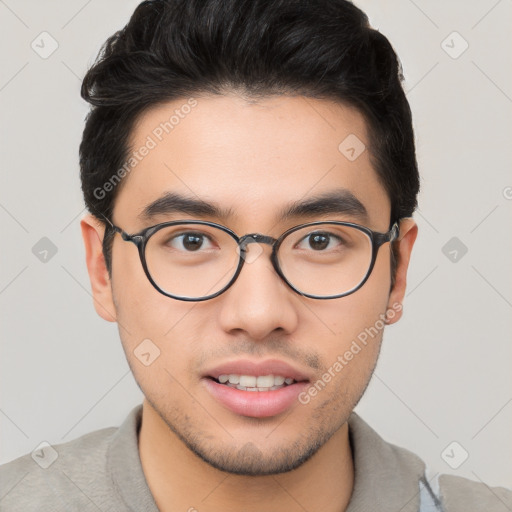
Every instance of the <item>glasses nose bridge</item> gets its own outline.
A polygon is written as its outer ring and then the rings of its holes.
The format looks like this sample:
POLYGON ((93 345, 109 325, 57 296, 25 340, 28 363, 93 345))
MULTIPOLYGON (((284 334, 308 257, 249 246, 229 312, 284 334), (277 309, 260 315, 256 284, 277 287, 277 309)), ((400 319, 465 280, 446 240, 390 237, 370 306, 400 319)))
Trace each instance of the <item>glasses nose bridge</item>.
POLYGON ((251 233, 243 236, 239 239, 240 250, 246 251, 248 244, 253 243, 265 244, 270 245, 273 250, 274 246, 277 241, 275 238, 258 233, 251 233))

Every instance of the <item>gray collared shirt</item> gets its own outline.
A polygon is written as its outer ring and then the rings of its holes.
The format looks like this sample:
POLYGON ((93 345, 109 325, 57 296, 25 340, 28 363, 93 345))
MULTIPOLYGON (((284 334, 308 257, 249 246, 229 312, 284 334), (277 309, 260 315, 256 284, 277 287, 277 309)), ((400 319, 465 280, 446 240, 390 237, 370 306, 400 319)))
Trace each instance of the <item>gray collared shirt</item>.
MULTIPOLYGON (((138 450, 138 436, 141 423, 142 404, 132 410, 119 428, 112 427, 92 432, 69 442, 44 448, 0 466, 0 509, 4 512, 58 511, 103 512, 159 512, 144 476, 138 450)), ((504 504, 512 509, 512 493, 502 488, 491 489, 484 485, 456 477, 448 477, 446 481, 440 480, 440 496, 451 506, 442 508, 439 497, 425 478, 425 466, 419 457, 404 449, 387 443, 354 412, 349 419, 350 440, 354 458, 355 478, 352 496, 346 512, 388 511, 393 512, 415 512, 483 510, 487 512, 505 510, 504 504), (481 508, 475 508, 475 500, 483 499, 481 508)))

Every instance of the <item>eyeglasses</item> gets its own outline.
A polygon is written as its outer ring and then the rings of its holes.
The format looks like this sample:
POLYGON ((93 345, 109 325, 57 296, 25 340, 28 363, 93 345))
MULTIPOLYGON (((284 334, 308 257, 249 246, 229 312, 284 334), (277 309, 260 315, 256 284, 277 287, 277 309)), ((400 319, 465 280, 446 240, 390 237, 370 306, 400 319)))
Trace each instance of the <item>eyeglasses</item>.
MULTIPOLYGON (((121 235, 123 240, 134 243, 137 247, 144 271, 151 284, 163 295, 182 301, 204 301, 218 296, 232 286, 240 273, 245 262, 252 263, 248 244, 267 244, 272 247, 271 262, 276 272, 291 289, 303 296, 316 299, 331 299, 343 297, 355 292, 367 281, 373 269, 379 248, 384 244, 396 240, 399 234, 398 221, 385 233, 375 232, 364 226, 342 221, 319 221, 299 225, 287 230, 278 239, 257 233, 247 234, 241 237, 225 226, 207 221, 194 220, 165 222, 145 229, 135 234, 130 235, 106 219, 114 230, 121 235)), ((259 245, 253 254, 257 256, 263 251, 259 245)))

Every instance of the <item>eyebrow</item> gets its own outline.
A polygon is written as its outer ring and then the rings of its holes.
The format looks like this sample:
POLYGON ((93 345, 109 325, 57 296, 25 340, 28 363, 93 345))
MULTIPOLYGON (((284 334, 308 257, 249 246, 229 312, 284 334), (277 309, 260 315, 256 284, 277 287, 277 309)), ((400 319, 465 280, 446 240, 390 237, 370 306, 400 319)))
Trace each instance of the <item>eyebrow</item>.
MULTIPOLYGON (((333 214, 349 215, 363 221, 368 221, 368 213, 365 207, 353 193, 346 189, 337 189, 325 193, 289 203, 278 212, 277 221, 281 222, 296 218, 311 218, 333 214)), ((212 202, 207 202, 201 199, 168 192, 145 207, 138 217, 144 221, 148 221, 159 215, 167 215, 178 213, 200 217, 214 217, 223 221, 227 221, 235 216, 233 208, 223 208, 212 202)))

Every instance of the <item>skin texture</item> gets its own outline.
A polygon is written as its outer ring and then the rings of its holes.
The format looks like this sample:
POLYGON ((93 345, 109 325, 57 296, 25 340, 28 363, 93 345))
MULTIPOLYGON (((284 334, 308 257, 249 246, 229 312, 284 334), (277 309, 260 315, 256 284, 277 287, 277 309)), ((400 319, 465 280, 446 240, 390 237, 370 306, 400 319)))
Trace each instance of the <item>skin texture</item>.
MULTIPOLYGON (((388 323, 395 323, 402 314, 397 309, 405 293, 407 266, 418 228, 411 219, 402 220, 396 281, 390 293, 390 243, 381 246, 371 277, 360 290, 346 297, 324 301, 301 297, 284 284, 271 266, 269 245, 251 264, 246 264, 234 285, 218 297, 202 302, 181 302, 157 293, 144 274, 136 247, 116 235, 113 246, 112 280, 108 275, 101 250, 103 226, 89 215, 81 223, 96 311, 107 321, 117 321, 123 346, 135 379, 145 395, 139 448, 146 479, 161 511, 196 509, 202 511, 310 510, 341 511, 347 507, 353 484, 353 465, 346 421, 365 390, 377 361, 382 337, 382 329, 308 404, 295 403, 284 413, 269 418, 254 418, 235 414, 218 403, 206 389, 201 378, 206 370, 218 364, 243 358, 259 361, 270 358, 283 360, 307 374, 314 383, 348 350, 353 340, 390 308, 396 313, 388 323), (133 354, 137 346, 148 337, 160 349, 160 356, 149 366, 144 366, 133 354)), ((330 101, 299 97, 267 97, 255 103, 230 92, 223 96, 197 96, 197 106, 130 172, 118 192, 112 221, 130 234, 170 218, 160 215, 148 223, 136 218, 143 208, 166 192, 172 191, 214 202, 235 212, 229 223, 215 218, 203 218, 224 224, 239 235, 256 232, 276 237, 304 219, 293 219, 278 224, 274 218, 286 204, 342 187, 351 191, 368 210, 367 227, 384 233, 389 229, 390 201, 372 166, 368 149, 351 163, 337 148, 349 134, 354 134, 368 146, 366 124, 357 110, 330 101)), ((186 98, 150 109, 139 120, 132 133, 132 148, 139 148, 156 127, 185 102, 186 98)), ((330 215, 317 219, 357 221, 349 215, 330 215)), ((178 219, 200 218, 179 214, 178 219)))

